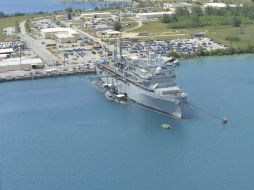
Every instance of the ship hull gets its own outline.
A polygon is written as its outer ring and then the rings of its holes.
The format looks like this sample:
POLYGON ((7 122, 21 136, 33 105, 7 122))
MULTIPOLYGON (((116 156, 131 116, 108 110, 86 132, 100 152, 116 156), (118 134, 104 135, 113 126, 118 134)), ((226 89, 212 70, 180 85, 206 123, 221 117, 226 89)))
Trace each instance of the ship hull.
POLYGON ((190 108, 187 103, 177 103, 177 101, 173 98, 161 98, 163 97, 157 95, 152 92, 148 92, 147 90, 143 89, 136 85, 132 83, 118 77, 108 77, 112 74, 99 68, 96 68, 97 74, 103 82, 107 83, 111 83, 115 85, 120 93, 127 93, 128 98, 137 103, 143 106, 156 111, 179 118, 185 119, 193 117, 192 116, 192 112, 190 108))

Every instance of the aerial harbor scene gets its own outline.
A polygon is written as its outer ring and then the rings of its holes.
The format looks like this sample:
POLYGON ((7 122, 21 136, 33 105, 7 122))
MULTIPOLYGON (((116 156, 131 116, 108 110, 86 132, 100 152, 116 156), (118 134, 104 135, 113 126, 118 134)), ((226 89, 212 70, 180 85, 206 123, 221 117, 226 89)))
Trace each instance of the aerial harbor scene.
POLYGON ((254 152, 254 121, 252 107, 254 100, 254 2, 250 0, 108 0, 101 1, 91 0, 10 0, 0 2, 0 190, 71 190, 166 190, 170 189, 177 190, 248 190, 253 188, 254 168, 253 160, 254 152))

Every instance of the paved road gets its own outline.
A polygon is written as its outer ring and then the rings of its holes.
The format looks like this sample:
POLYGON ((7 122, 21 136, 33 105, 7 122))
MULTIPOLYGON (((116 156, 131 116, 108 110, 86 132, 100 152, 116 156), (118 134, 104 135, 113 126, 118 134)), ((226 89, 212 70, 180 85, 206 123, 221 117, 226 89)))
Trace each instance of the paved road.
POLYGON ((28 35, 25 30, 25 22, 24 20, 21 24, 20 22, 20 28, 21 32, 20 36, 22 41, 25 41, 30 48, 31 49, 47 64, 57 59, 53 54, 46 49, 44 45, 42 45, 40 41, 33 38, 28 35))
POLYGON ((135 27, 133 28, 131 28, 125 31, 126 32, 128 32, 139 28, 142 27, 143 23, 138 19, 134 18, 131 18, 139 24, 135 27))

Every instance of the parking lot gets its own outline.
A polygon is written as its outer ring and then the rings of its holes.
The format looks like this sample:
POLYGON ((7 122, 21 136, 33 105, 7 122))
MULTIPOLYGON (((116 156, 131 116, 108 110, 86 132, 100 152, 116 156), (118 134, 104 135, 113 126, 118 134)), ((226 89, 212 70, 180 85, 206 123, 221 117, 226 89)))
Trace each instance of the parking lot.
POLYGON ((137 40, 123 41, 122 44, 122 48, 128 53, 132 55, 144 57, 148 57, 150 53, 156 54, 158 55, 165 56, 171 51, 176 51, 177 53, 184 54, 191 54, 198 50, 198 48, 202 48, 206 51, 210 51, 218 49, 222 49, 225 48, 224 46, 215 42, 208 38, 194 38, 190 39, 184 39, 170 40, 162 41, 148 40, 144 42, 137 40))
POLYGON ((14 51, 18 50, 20 46, 21 46, 21 47, 25 45, 25 43, 21 41, 12 41, 10 42, 0 42, 0 49, 4 49, 13 48, 14 51))

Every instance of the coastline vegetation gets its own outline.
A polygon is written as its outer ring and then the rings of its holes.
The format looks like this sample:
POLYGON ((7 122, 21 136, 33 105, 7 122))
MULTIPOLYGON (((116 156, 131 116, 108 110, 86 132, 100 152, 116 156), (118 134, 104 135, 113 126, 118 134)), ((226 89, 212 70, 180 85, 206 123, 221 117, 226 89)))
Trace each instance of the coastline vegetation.
POLYGON ((204 51, 204 49, 200 48, 193 54, 180 54, 174 51, 168 53, 167 55, 168 57, 185 58, 185 59, 198 57, 209 56, 221 56, 230 55, 245 54, 254 53, 254 46, 253 44, 249 44, 244 48, 235 48, 231 47, 226 49, 219 49, 212 51, 204 51))
POLYGON ((228 8, 224 8, 218 9, 209 7, 204 11, 199 7, 192 7, 191 12, 187 9, 183 8, 177 8, 176 13, 172 16, 165 15, 158 21, 148 21, 144 23, 142 27, 129 31, 132 32, 137 33, 145 31, 149 34, 148 39, 163 40, 170 40, 180 38, 192 38, 194 33, 203 33, 209 38, 216 42, 221 43, 228 47, 227 49, 223 49, 218 51, 208 52, 199 51, 194 54, 196 55, 181 55, 187 57, 197 56, 220 55, 226 55, 246 53, 254 53, 253 49, 254 43, 253 33, 254 29, 254 6, 250 5, 245 5, 242 7, 228 8))

